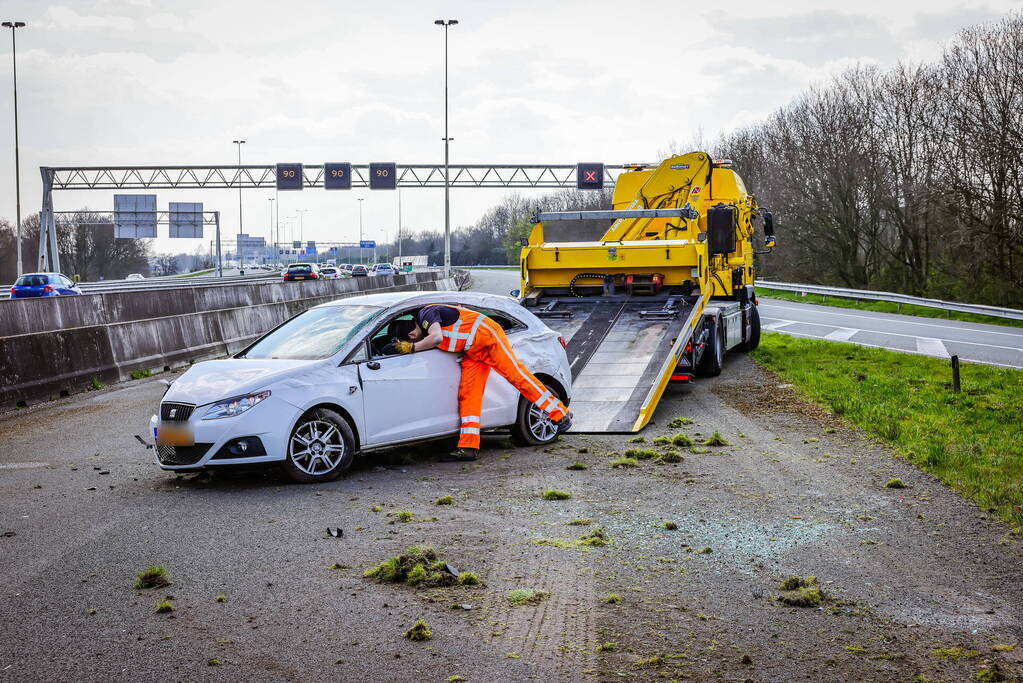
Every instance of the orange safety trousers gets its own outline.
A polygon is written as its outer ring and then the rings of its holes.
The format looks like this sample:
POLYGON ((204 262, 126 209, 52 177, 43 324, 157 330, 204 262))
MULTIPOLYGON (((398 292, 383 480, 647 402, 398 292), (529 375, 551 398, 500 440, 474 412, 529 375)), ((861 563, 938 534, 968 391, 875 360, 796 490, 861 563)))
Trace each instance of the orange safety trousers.
POLYGON ((490 371, 494 370, 553 421, 558 422, 567 414, 567 410, 554 393, 549 390, 517 359, 503 330, 496 322, 477 312, 459 307, 460 320, 449 327, 441 327, 446 340, 437 348, 463 351, 458 399, 460 418, 460 432, 458 447, 476 449, 480 447, 480 417, 485 388, 490 371))

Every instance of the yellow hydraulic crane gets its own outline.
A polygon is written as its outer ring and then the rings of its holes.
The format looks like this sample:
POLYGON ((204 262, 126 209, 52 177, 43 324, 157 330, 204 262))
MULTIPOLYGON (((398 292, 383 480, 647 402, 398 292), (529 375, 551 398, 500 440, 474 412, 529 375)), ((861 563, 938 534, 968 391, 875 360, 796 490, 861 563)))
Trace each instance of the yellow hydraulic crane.
POLYGON ((767 251, 775 245, 772 214, 762 210, 728 160, 714 160, 705 152, 693 152, 666 159, 657 166, 640 165, 618 176, 610 211, 538 212, 520 256, 521 301, 566 336, 577 397, 573 410, 579 417, 575 431, 637 431, 647 424, 669 380, 691 381, 695 375, 719 375, 724 352, 732 348, 752 349, 758 344, 760 328, 754 289, 754 220, 762 219, 767 251), (612 221, 603 236, 596 241, 546 242, 545 222, 596 219, 612 221), (595 391, 584 391, 591 382, 595 391))

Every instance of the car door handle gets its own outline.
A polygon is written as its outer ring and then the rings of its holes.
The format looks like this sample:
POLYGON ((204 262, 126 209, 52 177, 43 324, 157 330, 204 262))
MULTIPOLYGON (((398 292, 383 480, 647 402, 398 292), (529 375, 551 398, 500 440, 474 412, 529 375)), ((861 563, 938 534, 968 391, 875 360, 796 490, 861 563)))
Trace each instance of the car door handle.
POLYGON ((367 363, 367 368, 369 369, 376 370, 380 369, 381 366, 379 362, 375 361, 371 361, 367 363))

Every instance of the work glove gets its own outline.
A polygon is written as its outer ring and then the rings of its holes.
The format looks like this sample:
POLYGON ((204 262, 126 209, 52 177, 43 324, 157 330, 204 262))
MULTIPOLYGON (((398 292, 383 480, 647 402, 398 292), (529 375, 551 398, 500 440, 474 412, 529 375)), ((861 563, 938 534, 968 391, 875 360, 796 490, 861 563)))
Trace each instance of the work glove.
POLYGON ((394 343, 394 347, 397 353, 404 354, 408 354, 413 353, 414 347, 412 342, 404 341, 398 341, 394 343))

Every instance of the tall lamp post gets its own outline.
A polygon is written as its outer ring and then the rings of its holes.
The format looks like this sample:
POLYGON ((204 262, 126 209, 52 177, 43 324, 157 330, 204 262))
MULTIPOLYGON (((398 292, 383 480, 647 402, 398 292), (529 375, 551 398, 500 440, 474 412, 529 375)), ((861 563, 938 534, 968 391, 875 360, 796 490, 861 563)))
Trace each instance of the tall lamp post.
POLYGON ((272 251, 275 261, 279 260, 278 249, 275 237, 274 224, 273 218, 274 214, 274 206, 275 198, 268 198, 269 206, 269 216, 268 239, 270 239, 272 243, 272 251))
MULTIPOLYGON (((24 22, 18 21, 2 22, 2 27, 11 28, 14 95, 14 101, 15 165, 16 191, 16 200, 17 268, 17 274, 20 278, 23 273, 21 238, 22 232, 20 202, 20 170, 19 147, 18 117, 17 82, 16 55, 16 29, 27 26, 24 22)), ((39 239, 43 239, 42 234, 39 239)))
POLYGON ((360 244, 359 251, 359 260, 360 264, 363 263, 363 255, 364 253, 362 248, 363 234, 363 216, 362 209, 364 198, 358 198, 359 214, 359 240, 360 244))
POLYGON ((448 132, 448 27, 458 24, 458 20, 454 19, 443 20, 439 19, 433 23, 444 27, 445 42, 444 79, 444 94, 445 100, 444 115, 445 119, 444 128, 445 156, 444 178, 445 196, 445 227, 444 250, 444 278, 450 277, 451 260, 450 247, 450 209, 449 196, 450 192, 449 173, 449 143, 451 139, 448 132))
MULTIPOLYGON (((243 240, 240 236, 243 232, 242 208, 241 172, 239 168, 238 174, 239 190, 239 237, 238 242, 239 268, 244 270, 244 247, 243 240)), ((245 144, 246 140, 233 140, 232 142, 237 145, 238 162, 238 166, 241 167, 241 145, 245 144)))

